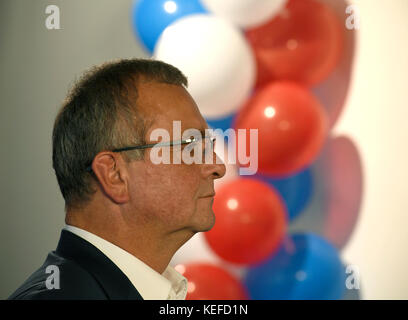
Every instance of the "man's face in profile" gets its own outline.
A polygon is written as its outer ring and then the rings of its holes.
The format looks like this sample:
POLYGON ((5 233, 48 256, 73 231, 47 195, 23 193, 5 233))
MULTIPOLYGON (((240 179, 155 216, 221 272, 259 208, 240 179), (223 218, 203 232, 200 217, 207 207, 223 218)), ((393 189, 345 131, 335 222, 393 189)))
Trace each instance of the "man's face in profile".
MULTIPOLYGON (((214 159, 213 164, 199 163, 185 164, 182 159, 180 164, 174 163, 166 164, 162 163, 158 164, 153 163, 151 157, 152 149, 145 149, 144 161, 130 161, 129 166, 131 176, 129 188, 132 212, 128 213, 131 220, 132 214, 139 215, 136 222, 149 224, 161 231, 170 232, 185 230, 195 233, 210 230, 215 222, 215 216, 212 207, 214 197, 214 180, 222 177, 225 173, 225 164, 216 160, 217 155, 213 154, 214 159)), ((154 120, 146 133, 146 143, 154 143, 158 141, 151 141, 150 135, 153 130, 160 128, 169 131, 171 141, 175 140, 173 133, 173 121, 181 121, 181 132, 193 128, 204 131, 208 127, 191 95, 181 86, 154 82, 141 82, 138 86, 138 94, 137 103, 139 111, 143 113, 145 118, 154 120)), ((170 159, 173 159, 173 154, 176 150, 176 146, 169 146, 170 159)))

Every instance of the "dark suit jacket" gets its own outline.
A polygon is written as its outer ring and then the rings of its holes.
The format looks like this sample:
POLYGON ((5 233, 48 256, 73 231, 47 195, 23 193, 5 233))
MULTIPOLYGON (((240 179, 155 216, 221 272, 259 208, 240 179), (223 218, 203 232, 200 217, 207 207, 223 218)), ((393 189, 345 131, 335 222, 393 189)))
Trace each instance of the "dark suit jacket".
POLYGON ((63 230, 56 250, 49 253, 44 264, 27 279, 8 299, 41 300, 56 299, 60 300, 69 299, 89 299, 93 300, 98 299, 126 300, 130 299, 142 300, 142 297, 123 272, 107 257, 98 249, 87 241, 68 231, 63 230), (55 272, 46 273, 46 267, 52 265, 59 267, 60 284, 60 289, 48 289, 46 285, 46 280, 55 272))

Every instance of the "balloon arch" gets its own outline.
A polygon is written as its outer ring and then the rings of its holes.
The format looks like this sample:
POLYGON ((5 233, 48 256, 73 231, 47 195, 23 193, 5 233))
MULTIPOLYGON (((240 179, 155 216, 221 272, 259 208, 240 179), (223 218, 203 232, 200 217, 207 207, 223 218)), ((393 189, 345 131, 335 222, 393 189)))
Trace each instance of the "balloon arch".
MULTIPOLYGON (((178 67, 188 78, 190 92, 210 126, 223 129, 258 129, 258 173, 254 176, 240 176, 238 172, 239 164, 230 164, 226 160, 227 175, 216 183, 217 194, 213 206, 217 221, 213 229, 204 234, 198 234, 178 251, 172 261, 189 282, 187 299, 343 299, 346 292, 346 275, 340 252, 350 237, 358 217, 363 189, 362 167, 357 147, 348 137, 336 137, 330 132, 343 108, 349 84, 354 47, 354 32, 344 28, 347 3, 343 0, 139 0, 134 2, 132 13, 132 24, 137 39, 152 57, 178 67)), ((224 154, 225 146, 219 146, 219 151, 224 154)))

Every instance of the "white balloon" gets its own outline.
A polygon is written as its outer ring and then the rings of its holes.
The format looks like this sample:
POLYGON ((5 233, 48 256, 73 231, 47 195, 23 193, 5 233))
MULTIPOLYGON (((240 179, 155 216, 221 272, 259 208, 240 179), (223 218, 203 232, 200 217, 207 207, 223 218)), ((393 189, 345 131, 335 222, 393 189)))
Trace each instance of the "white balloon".
POLYGON ((200 232, 196 234, 186 243, 177 251, 171 260, 170 265, 174 266, 178 264, 184 264, 196 262, 206 262, 210 263, 219 264, 221 260, 212 250, 209 246, 206 241, 203 233, 200 232))
POLYGON ((210 11, 229 20, 233 23, 244 28, 250 28, 258 26, 265 23, 277 15, 280 10, 287 4, 287 0, 201 0, 203 5, 210 11))
POLYGON ((187 76, 189 83, 188 90, 196 102, 203 116, 210 118, 216 118, 228 115, 242 106, 250 94, 254 85, 255 77, 255 61, 252 51, 243 34, 226 20, 212 15, 197 14, 187 16, 176 21, 164 30, 156 44, 153 56, 155 60, 161 60, 178 68, 187 76))
POLYGON ((235 276, 239 279, 243 278, 247 271, 247 267, 240 265, 233 264, 223 260, 214 253, 207 243, 205 239, 204 233, 200 232, 196 234, 176 252, 169 264, 177 269, 176 270, 183 274, 183 265, 187 264, 196 263, 207 263, 215 265, 225 269, 235 276))

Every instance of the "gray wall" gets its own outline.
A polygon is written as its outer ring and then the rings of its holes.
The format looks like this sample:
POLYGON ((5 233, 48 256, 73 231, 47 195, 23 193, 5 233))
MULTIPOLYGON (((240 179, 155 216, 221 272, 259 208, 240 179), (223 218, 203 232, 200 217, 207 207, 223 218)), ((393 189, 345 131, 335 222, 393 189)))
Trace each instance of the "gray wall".
POLYGON ((73 80, 89 67, 111 59, 133 57, 148 57, 148 53, 142 50, 132 32, 130 21, 131 0, 71 0, 67 1, 47 0, 0 0, 0 95, 1 99, 0 138, 1 153, 0 162, 0 202, 1 206, 0 225, 0 299, 5 299, 43 262, 48 252, 55 249, 64 220, 64 205, 52 167, 51 158, 51 137, 54 118, 73 80), (61 20, 61 30, 48 30, 45 26, 45 7, 51 4, 59 5, 61 20))

